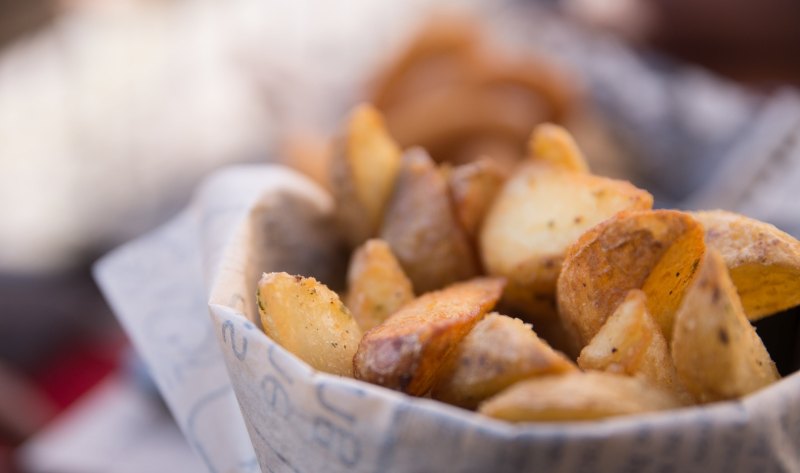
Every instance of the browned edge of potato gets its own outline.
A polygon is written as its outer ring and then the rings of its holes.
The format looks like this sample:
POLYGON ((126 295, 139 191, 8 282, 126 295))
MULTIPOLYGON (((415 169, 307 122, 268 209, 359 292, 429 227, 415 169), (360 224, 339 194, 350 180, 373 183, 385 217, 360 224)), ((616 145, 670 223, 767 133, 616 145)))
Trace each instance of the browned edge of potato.
POLYGON ((468 333, 495 304, 502 292, 505 281, 501 278, 477 278, 454 284, 444 289, 427 293, 408 303, 383 323, 370 330, 363 336, 353 361, 356 378, 413 395, 422 395, 428 392, 437 379, 442 363, 468 333))
POLYGON ((520 380, 543 375, 566 373, 578 370, 575 364, 564 355, 554 350, 533 331, 530 325, 520 320, 496 313, 491 313, 478 323, 467 335, 447 361, 432 391, 432 398, 469 409, 475 409, 480 402, 520 380))
MULTIPOLYGON (((663 321, 672 319, 672 314, 652 305, 653 301, 675 298, 679 303, 681 293, 692 279, 705 249, 699 224, 686 213, 673 210, 648 210, 650 211, 623 212, 587 231, 569 248, 558 281, 557 295, 560 314, 578 349, 582 349, 595 335, 631 289, 645 289, 648 301, 648 309, 655 318, 668 340, 672 328, 662 325, 663 321), (677 243, 678 247, 671 249, 677 243)), ((676 305, 670 300, 668 308, 676 305)))
POLYGON ((441 288, 449 284, 478 275, 479 269, 474 251, 466 234, 457 220, 453 210, 446 180, 439 169, 424 150, 414 147, 403 154, 401 167, 394 190, 387 207, 379 237, 387 242, 411 281, 417 294, 441 288))
POLYGON ((448 176, 448 183, 456 215, 462 227, 471 239, 476 239, 484 218, 507 176, 507 172, 491 158, 484 158, 473 162, 453 167, 448 176))
POLYGON ((745 313, 750 320, 756 320, 790 308, 800 304, 800 241, 770 224, 734 213, 720 210, 692 212, 692 215, 705 226, 707 244, 720 252, 727 266, 742 303, 745 313))
POLYGON ((694 400, 678 378, 668 345, 658 325, 647 310, 646 295, 640 290, 632 290, 587 345, 583 348, 577 361, 580 369, 605 371, 637 377, 672 394, 683 404, 693 404, 694 400))
POLYGON ((360 328, 348 310, 339 299, 337 294, 315 279, 280 272, 264 274, 258 284, 257 303, 264 331, 269 337, 317 370, 344 376, 353 376, 353 358, 362 336, 360 328))
POLYGON ((629 415, 675 408, 681 405, 671 395, 636 378, 605 372, 576 372, 536 378, 517 383, 481 404, 479 412, 488 416, 512 422, 553 422, 594 420, 617 416, 629 415))
POLYGON ((747 319, 723 259, 715 249, 709 249, 700 265, 697 277, 688 290, 676 316, 671 351, 678 375, 689 391, 702 403, 741 397, 757 390, 779 379, 777 370, 761 340, 747 319))
POLYGON ((381 323, 402 306, 414 298, 414 294, 411 282, 406 276, 387 243, 379 239, 370 239, 361 246, 353 253, 347 274, 348 290, 345 300, 346 305, 350 310, 362 330, 366 331, 381 323))

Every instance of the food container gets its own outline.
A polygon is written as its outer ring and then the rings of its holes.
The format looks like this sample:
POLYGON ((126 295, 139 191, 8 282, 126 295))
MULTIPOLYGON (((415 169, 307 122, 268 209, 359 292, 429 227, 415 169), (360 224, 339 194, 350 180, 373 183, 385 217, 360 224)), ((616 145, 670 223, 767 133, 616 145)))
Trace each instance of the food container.
POLYGON ((186 438, 211 471, 316 472, 541 471, 554 472, 617 471, 687 472, 728 471, 800 471, 800 372, 742 400, 593 422, 510 424, 427 399, 415 398, 362 382, 317 372, 269 339, 255 324, 255 287, 260 272, 282 270, 314 276, 336 287, 343 271, 341 255, 330 226, 331 196, 302 176, 279 166, 232 167, 210 177, 187 210, 156 232, 121 247, 98 263, 95 273, 102 288, 148 366, 186 438))

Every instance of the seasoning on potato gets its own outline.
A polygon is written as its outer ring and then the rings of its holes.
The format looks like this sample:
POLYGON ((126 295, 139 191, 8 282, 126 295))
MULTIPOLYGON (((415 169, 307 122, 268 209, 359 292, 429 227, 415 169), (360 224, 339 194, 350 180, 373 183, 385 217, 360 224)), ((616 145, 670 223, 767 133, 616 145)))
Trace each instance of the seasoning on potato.
POLYGON ((442 363, 468 333, 494 305, 501 294, 505 282, 500 278, 478 278, 454 284, 444 289, 427 293, 410 302, 384 322, 366 333, 362 338, 353 362, 356 378, 415 395, 422 395, 428 392, 437 379, 442 363))
POLYGON ((520 380, 545 375, 566 373, 578 370, 575 364, 564 355, 554 350, 544 341, 539 338, 529 325, 520 320, 496 313, 491 313, 478 323, 459 345, 455 352, 449 359, 432 391, 432 398, 470 409, 476 408, 480 402, 520 380))
POLYGON ((405 274, 385 241, 378 239, 371 239, 366 242, 353 253, 347 275, 348 285, 348 292, 345 300, 347 306, 364 332, 381 323, 403 305, 414 298, 412 284, 405 274))
POLYGON ((558 282, 558 304, 561 316, 578 349, 583 348, 596 334, 631 289, 643 289, 647 297, 647 307, 658 323, 666 339, 671 339, 671 321, 687 285, 691 282, 704 251, 702 227, 686 213, 672 210, 623 212, 587 231, 568 250, 558 282))
POLYGON ((282 272, 264 274, 258 284, 257 299, 259 312, 264 331, 268 336, 317 370, 344 376, 352 376, 353 370, 352 361, 362 335, 361 330, 349 311, 341 302, 337 294, 313 278, 294 276, 282 272))
POLYGON ((578 366, 583 369, 605 371, 637 377, 674 395, 676 399, 685 404, 691 404, 695 401, 678 378, 668 345, 658 325, 647 310, 645 293, 640 290, 632 290, 611 316, 606 321, 600 330, 582 350, 578 359, 578 366))
POLYGON ((714 248, 706 253, 700 265, 697 278, 689 288, 676 316, 671 350, 678 375, 689 391, 702 403, 741 397, 757 390, 775 381, 780 377, 765 347, 745 315, 742 306, 723 259, 714 248))

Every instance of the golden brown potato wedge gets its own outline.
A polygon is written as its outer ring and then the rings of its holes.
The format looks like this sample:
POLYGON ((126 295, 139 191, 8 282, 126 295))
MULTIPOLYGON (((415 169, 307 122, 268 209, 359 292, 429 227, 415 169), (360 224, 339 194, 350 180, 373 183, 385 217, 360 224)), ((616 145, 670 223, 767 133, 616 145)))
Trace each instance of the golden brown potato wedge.
MULTIPOLYGON (((662 307, 653 307, 653 301, 667 301, 665 307, 670 308, 676 305, 669 297, 681 299, 681 293, 692 279, 704 251, 702 232, 698 223, 685 213, 670 210, 623 212, 589 230, 569 248, 558 282, 558 307, 566 328, 571 334, 579 350, 595 336, 607 319, 616 309, 630 290, 645 288, 648 309, 662 328, 662 321, 672 319, 672 315, 662 307)), ((668 339, 671 328, 667 327, 664 337, 668 339)))
POLYGON ((671 350, 678 375, 689 391, 702 403, 741 397, 757 390, 779 379, 779 375, 765 347, 746 317, 722 257, 715 249, 709 249, 699 268, 697 277, 687 292, 676 316, 671 350))
POLYGON ((691 214, 705 226, 707 244, 717 249, 721 254, 730 272, 731 278, 738 291, 745 313, 750 320, 756 320, 800 304, 800 241, 769 224, 737 214, 720 210, 696 212, 691 214))
POLYGON ((282 272, 264 274, 258 284, 257 302, 264 331, 268 336, 317 370, 344 376, 353 376, 353 358, 362 334, 358 325, 347 309, 341 302, 337 294, 313 278, 294 276, 282 272))
POLYGON ((376 233, 381 222, 386 204, 392 192, 401 161, 401 150, 387 131, 381 113, 369 105, 361 105, 352 112, 342 145, 331 161, 331 186, 337 203, 336 218, 341 232, 351 246, 355 247, 376 233))
POLYGON ((529 141, 529 154, 531 158, 549 163, 575 172, 588 173, 589 167, 582 153, 570 133, 562 127, 551 123, 546 123, 537 126, 534 130, 529 141))
POLYGON ((501 295, 504 283, 501 278, 478 278, 454 284, 444 289, 427 293, 407 304, 383 323, 367 332, 362 339, 353 361, 356 378, 414 395, 422 395, 429 391, 436 380, 442 363, 467 334, 494 305, 501 295))
POLYGON ((577 367, 561 353, 554 350, 545 342, 539 338, 529 325, 520 320, 496 313, 492 313, 479 322, 457 347, 440 374, 439 379, 432 391, 432 398, 473 410, 482 401, 520 380, 548 374, 556 374, 577 371, 577 367))
POLYGON ((499 191, 506 177, 506 171, 493 160, 486 158, 452 168, 448 176, 448 180, 457 218, 468 235, 474 239, 477 235, 481 224, 496 195, 499 191))
POLYGON ((458 222, 453 211, 445 178, 424 150, 415 147, 404 154, 400 172, 381 227, 380 237, 387 242, 413 284, 415 291, 421 293, 441 288, 451 283, 469 278, 478 274, 478 263, 466 234, 458 222))
POLYGON ((348 291, 345 302, 362 330, 366 331, 381 323, 403 305, 410 301, 414 298, 413 288, 410 281, 405 274, 385 241, 378 239, 371 239, 366 242, 353 253, 348 272, 348 291))
POLYGON ((639 290, 632 290, 582 351, 578 359, 578 365, 585 370, 605 371, 637 377, 648 383, 671 393, 684 404, 691 404, 694 400, 679 380, 672 359, 668 345, 658 325, 647 310, 645 293, 639 290))
MULTIPOLYGON (((571 171, 563 167, 535 161, 523 165, 516 175, 507 181, 488 213, 483 224, 479 241, 484 266, 489 274, 506 277, 509 283, 502 300, 512 309, 523 313, 535 322, 540 314, 552 312, 556 283, 566 249, 587 229, 623 210, 649 209, 652 205, 652 195, 628 183, 571 171)), ((541 333, 534 322, 534 329, 541 333)))
POLYGON ((513 385, 485 402, 479 407, 479 412, 492 417, 514 422, 557 421, 583 421, 669 409, 680 405, 671 395, 636 378, 605 372, 576 372, 567 374, 547 376, 523 381, 513 385))

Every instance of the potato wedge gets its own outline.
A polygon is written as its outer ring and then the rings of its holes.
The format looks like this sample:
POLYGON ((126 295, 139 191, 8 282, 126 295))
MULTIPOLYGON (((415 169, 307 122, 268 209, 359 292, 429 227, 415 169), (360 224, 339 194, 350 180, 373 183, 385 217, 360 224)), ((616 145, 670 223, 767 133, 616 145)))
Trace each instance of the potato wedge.
MULTIPOLYGON (((507 181, 485 218, 479 239, 480 251, 485 268, 490 275, 502 276, 508 278, 508 285, 502 301, 513 309, 523 313, 534 321, 544 313, 553 312, 556 283, 566 250, 587 229, 623 210, 649 209, 652 205, 652 195, 628 183, 575 172, 563 167, 535 161, 523 165, 516 175, 507 181)), ((541 333, 534 322, 535 331, 541 333)))
POLYGON ((623 212, 589 230, 568 250, 558 282, 558 305, 560 314, 578 349, 583 348, 597 333, 631 289, 645 289, 648 309, 659 324, 668 340, 671 327, 666 327, 666 322, 674 317, 662 307, 653 307, 653 301, 666 301, 665 308, 676 307, 670 296, 680 301, 681 293, 694 276, 704 250, 701 227, 687 214, 672 210, 651 211, 623 212))
POLYGON ((589 173, 589 167, 582 153, 570 133, 562 127, 551 123, 547 123, 536 126, 529 141, 529 157, 538 160, 573 171, 583 173, 589 173))
POLYGON ((640 290, 632 290, 582 351, 578 359, 578 366, 585 370, 605 371, 637 377, 650 384, 671 393, 683 404, 691 404, 695 401, 678 378, 667 343, 658 325, 647 310, 645 293, 640 290))
POLYGON ((344 376, 353 376, 353 357, 357 349, 362 333, 357 323, 348 310, 341 302, 337 294, 313 278, 305 278, 280 272, 264 274, 258 284, 257 301, 263 329, 268 336, 317 370, 344 376))
POLYGON ((556 374, 577 371, 575 364, 538 337, 531 327, 520 320, 496 313, 491 313, 478 323, 459 345, 443 369, 432 391, 432 398, 473 410, 482 401, 520 380, 548 374, 556 374))
POLYGON ((428 392, 437 379, 442 363, 467 334, 494 305, 501 295, 504 284, 502 278, 478 278, 455 284, 441 290, 427 293, 404 306, 384 322, 366 333, 361 341, 353 361, 356 378, 413 395, 422 395, 428 392))
POLYGON ((348 271, 348 291, 345 302, 361 329, 365 332, 381 323, 402 306, 414 298, 412 284, 405 274, 385 241, 377 239, 371 239, 366 242, 353 253, 348 271))
POLYGON ((382 219, 385 207, 394 187, 401 160, 401 150, 386 130, 383 118, 377 110, 369 105, 361 105, 352 112, 343 142, 331 160, 331 185, 337 204, 336 216, 338 225, 342 234, 353 248, 376 234, 382 219))
POLYGON ((387 242, 411 281, 417 294, 441 288, 451 283, 475 276, 479 270, 476 257, 467 237, 454 215, 445 178, 424 150, 417 148, 407 151, 403 156, 403 161, 393 194, 388 205, 379 236, 387 242))
POLYGON ((493 201, 500 189, 506 177, 506 171, 493 160, 487 158, 454 167, 448 175, 448 181, 456 215, 462 227, 471 238, 476 238, 481 224, 493 201))
POLYGON ((687 292, 676 317, 671 350, 678 375, 689 391, 702 403, 741 397, 757 390, 779 379, 779 375, 765 347, 746 317, 722 257, 715 249, 709 249, 698 270, 698 276, 687 292))
POLYGON ((547 376, 519 382, 481 404, 478 412, 492 417, 514 422, 557 421, 583 421, 669 409, 680 405, 671 395, 636 378, 605 372, 576 372, 567 374, 547 376))
POLYGON ((749 319, 753 321, 800 304, 800 241, 769 224, 734 213, 720 210, 696 212, 691 214, 706 227, 706 243, 720 252, 730 272, 731 278, 738 291, 745 313, 749 319))

